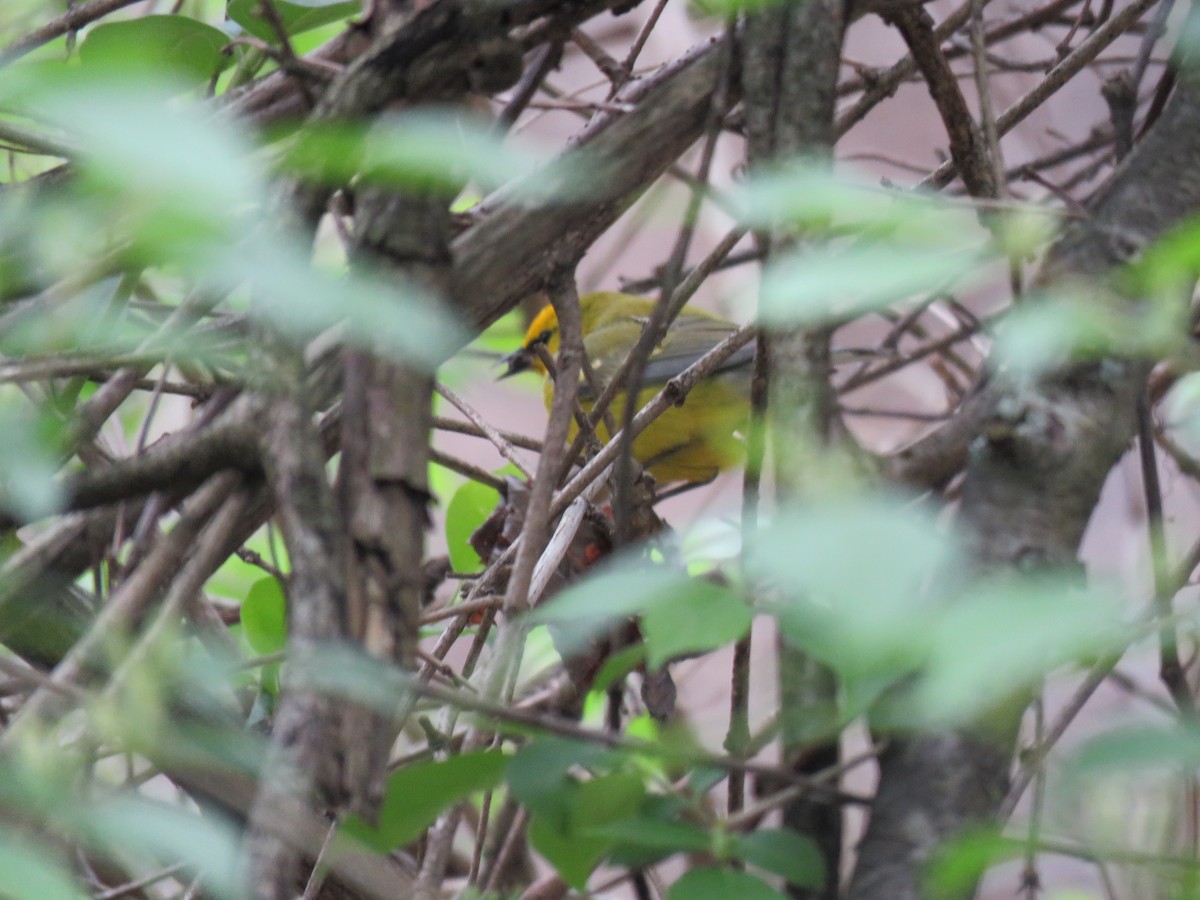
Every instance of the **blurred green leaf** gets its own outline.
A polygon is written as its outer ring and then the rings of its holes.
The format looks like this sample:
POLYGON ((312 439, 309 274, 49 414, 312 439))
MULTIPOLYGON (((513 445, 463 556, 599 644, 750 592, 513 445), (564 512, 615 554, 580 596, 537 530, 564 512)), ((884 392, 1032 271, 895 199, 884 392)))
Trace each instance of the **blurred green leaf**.
POLYGON ((1059 232, 1062 224, 1060 211, 1052 207, 1029 204, 1001 214, 994 219, 994 233, 998 251, 1011 258, 1028 259, 1050 244, 1059 232))
POLYGON ((296 689, 309 689, 345 699, 383 714, 389 714, 394 711, 399 698, 406 696, 411 689, 411 675, 392 665, 363 651, 360 646, 343 641, 326 643, 306 650, 306 666, 289 666, 290 684, 296 689))
POLYGON ((828 323, 856 317, 889 306, 905 298, 959 284, 969 274, 980 275, 981 256, 979 246, 965 245, 960 235, 941 242, 919 242, 906 237, 893 240, 860 240, 843 249, 827 245, 801 250, 772 264, 764 274, 760 302, 760 319, 767 324, 798 325, 828 323))
POLYGON ((925 895, 934 900, 948 900, 974 894, 979 881, 990 867, 1005 860, 1019 857, 1024 850, 1024 846, 1019 842, 988 831, 978 831, 953 839, 938 849, 928 867, 924 884, 925 895))
POLYGON ((79 49, 80 62, 85 72, 94 71, 141 73, 148 77, 155 72, 168 71, 190 83, 205 84, 218 72, 232 63, 232 57, 221 52, 230 42, 229 36, 217 28, 183 15, 148 15, 129 20, 99 23, 89 30, 79 49))
MULTIPOLYGON (((362 8, 358 0, 271 0, 273 6, 278 13, 288 35, 294 35, 332 23, 348 19, 358 14, 362 8)), ((259 14, 260 0, 229 0, 227 7, 227 16, 256 37, 269 43, 278 44, 279 39, 274 27, 259 14)))
POLYGON ((936 237, 946 233, 950 224, 939 225, 935 214, 944 213, 955 216, 954 223, 961 226, 963 216, 970 216, 969 212, 951 206, 937 196, 883 188, 876 184, 833 173, 824 162, 802 160, 755 169, 734 192, 732 199, 740 219, 750 225, 772 229, 789 225, 831 236, 851 234, 880 237, 897 235, 910 228, 920 230, 925 236, 936 237))
POLYGON ((338 185, 357 175, 361 183, 423 190, 440 189, 457 193, 466 181, 490 190, 551 165, 547 157, 498 134, 490 122, 464 114, 460 109, 425 109, 386 116, 368 126, 345 123, 322 123, 305 128, 289 142, 283 158, 285 168, 338 185))
POLYGON ((782 0, 689 0, 689 6, 694 15, 713 17, 719 17, 724 20, 741 13, 748 12, 769 7, 778 4, 782 0))
POLYGON ((741 638, 749 630, 753 616, 752 610, 743 599, 727 589, 704 580, 689 580, 687 590, 668 591, 651 604, 641 617, 640 626, 647 649, 647 662, 653 670, 675 657, 694 652, 705 652, 741 638))
POLYGON ((763 604, 764 610, 775 614, 786 637, 851 680, 895 678, 914 669, 923 658, 930 630, 956 581, 960 550, 924 509, 884 499, 851 499, 783 511, 762 529, 756 544, 747 550, 752 572, 781 588, 780 597, 763 604))
POLYGON ((595 767, 619 757, 613 751, 595 744, 554 737, 540 737, 526 746, 509 761, 506 773, 506 781, 514 796, 533 813, 549 820, 560 828, 566 828, 568 814, 567 803, 563 796, 568 780, 568 772, 575 766, 586 768, 595 767))
POLYGON ((530 820, 528 832, 530 843, 545 859, 568 885, 582 889, 592 871, 602 858, 608 845, 603 839, 584 840, 559 828, 544 818, 536 815, 530 820))
POLYGON ((819 852, 811 840, 793 831, 786 829, 760 829, 738 837, 734 844, 734 855, 748 863, 785 878, 790 885, 818 888, 825 882, 824 864, 819 852))
POLYGON ((15 399, 9 402, 0 402, 0 433, 5 437, 0 443, 0 502, 5 510, 24 521, 32 521, 57 511, 64 501, 63 486, 56 477, 61 465, 58 449, 62 442, 63 422, 46 407, 36 411, 15 399))
POLYGON ((241 605, 241 620, 246 640, 255 653, 266 655, 282 651, 286 646, 287 630, 286 600, 281 586, 274 577, 264 577, 252 585, 241 605))
POLYGON ((455 572, 465 573, 481 571, 484 563, 470 544, 470 537, 483 523, 495 509, 500 500, 500 495, 493 487, 468 479, 455 492, 446 508, 445 531, 449 558, 455 572))
POLYGON ((649 865, 677 852, 703 853, 712 851, 713 837, 705 830, 686 822, 672 821, 648 817, 644 813, 638 816, 604 826, 596 830, 597 834, 613 842, 611 854, 614 863, 627 866, 642 867, 649 865))
POLYGON ((1182 724, 1171 726, 1140 724, 1136 726, 1119 727, 1091 738, 1081 747, 1074 751, 1068 761, 1067 768, 1074 775, 1102 775, 1109 772, 1122 771, 1138 772, 1163 769, 1174 771, 1200 767, 1200 727, 1182 724))
POLYGON ((179 806, 171 806, 128 795, 121 795, 79 811, 79 828, 87 834, 87 841, 117 859, 132 855, 140 858, 147 869, 161 865, 161 859, 185 862, 190 869, 202 877, 206 890, 216 897, 235 899, 245 895, 238 831, 233 824, 209 808, 203 816, 179 806))
POLYGON ((607 656, 593 680, 591 693, 606 696, 608 688, 633 671, 646 660, 646 646, 642 642, 624 648, 607 656))
POLYGON ((1132 296, 1154 295, 1167 298, 1174 305, 1182 292, 1189 292, 1200 273, 1200 217, 1192 216, 1161 236, 1121 273, 1122 280, 1127 286, 1126 292, 1132 296))
POLYGON ((1118 597, 1097 587, 1089 590, 1066 578, 1030 577, 975 585, 930 625, 930 650, 924 673, 913 697, 925 720, 940 723, 971 720, 983 711, 1038 683, 1046 675, 1065 664, 1086 659, 1124 647, 1136 633, 1132 630, 1118 597))
POLYGON ((756 227, 792 227, 825 241, 810 241, 801 250, 774 262, 764 275, 759 314, 766 323, 801 324, 834 321, 880 309, 912 295, 946 287, 977 271, 986 258, 988 234, 977 223, 973 211, 931 195, 916 195, 858 183, 833 174, 819 164, 801 163, 754 172, 735 197, 740 219, 756 227), (852 240, 833 240, 848 235, 852 240))
POLYGON ((1020 305, 1007 312, 997 328, 994 357, 1008 372, 1034 376, 1051 367, 1079 359, 1094 359, 1114 355, 1161 356, 1171 354, 1186 333, 1185 309, 1173 302, 1133 301, 1093 291, 1075 292, 1061 290, 1054 294, 1027 297, 1020 305))
POLYGON ((667 900, 729 900, 734 897, 740 900, 785 900, 785 896, 757 877, 728 868, 693 868, 668 888, 667 900))
POLYGON ((43 85, 14 101, 59 124, 81 148, 77 159, 78 179, 70 185, 74 214, 93 216, 105 239, 108 254, 121 247, 128 263, 149 265, 170 262, 191 268, 207 268, 215 255, 227 253, 251 232, 265 199, 265 182, 251 148, 239 133, 200 105, 172 95, 167 79, 143 80, 80 76, 43 85))
MULTIPOLYGON (((126 246, 125 261, 136 265, 171 265, 197 280, 201 288, 217 295, 236 293, 252 298, 250 310, 290 336, 304 341, 338 324, 350 340, 417 365, 437 366, 467 341, 465 331, 429 292, 416 283, 402 283, 393 275, 359 270, 349 277, 333 277, 313 267, 307 241, 260 222, 267 206, 265 180, 253 151, 235 131, 201 109, 164 92, 125 81, 72 79, 34 93, 24 103, 40 100, 36 112, 60 122, 85 150, 79 160, 80 178, 71 188, 83 203, 76 213, 90 212, 93 229, 101 231, 109 245, 126 246)), ((94 259, 80 257, 79 266, 94 266, 94 259)))
POLYGON ((741 553, 742 536, 739 524, 729 518, 705 517, 688 524, 681 537, 680 551, 684 558, 690 575, 696 577, 737 559, 741 553))
MULTIPOLYGON (((134 351, 147 335, 146 329, 136 326, 125 317, 116 313, 115 307, 120 306, 119 277, 109 277, 81 288, 61 302, 17 312, 7 322, 8 327, 0 337, 0 348, 7 355, 89 352, 103 354, 117 354, 134 351)), ((205 349, 201 340, 192 341, 191 352, 180 352, 178 360, 203 358, 205 349)), ((53 216, 30 223, 37 229, 53 227, 53 216)), ((64 414, 70 414, 75 404, 68 402, 61 407, 64 414)))
POLYGON ((310 266, 306 253, 297 242, 261 236, 229 251, 209 271, 213 289, 229 291, 238 288, 250 292, 253 312, 290 337, 303 341, 339 324, 350 341, 411 364, 434 368, 450 356, 456 347, 466 343, 464 330, 437 299, 418 284, 361 270, 345 277, 330 276, 310 266))
POLYGON ((70 868, 47 849, 36 845, 25 838, 0 832, 0 869, 4 874, 4 896, 13 900, 83 900, 91 895, 82 890, 71 874, 70 868))
POLYGON ((535 849, 548 860, 567 884, 582 891, 590 875, 615 842, 603 834, 603 827, 635 815, 644 795, 644 787, 639 777, 630 773, 616 772, 581 782, 568 781, 560 793, 565 815, 551 817, 535 816, 530 825, 530 839, 535 849))
POLYGON ((358 839, 379 853, 389 853, 413 841, 447 809, 474 793, 494 788, 501 780, 507 761, 503 752, 495 750, 461 754, 444 760, 416 764, 399 769, 389 779, 377 826, 372 826, 358 817, 347 818, 343 829, 347 836, 358 839))
MULTIPOLYGON (((489 350, 499 354, 507 354, 519 346, 525 332, 525 322, 521 309, 514 309, 495 322, 473 341, 472 346, 480 350, 489 350)), ((503 370, 497 369, 497 375, 503 370)))
POLYGON ((626 617, 640 613, 650 619, 645 635, 649 657, 654 665, 681 651, 709 649, 743 633, 748 626, 751 615, 749 608, 728 589, 663 568, 648 567, 632 557, 625 557, 607 565, 561 593, 531 614, 531 622, 552 624, 560 652, 568 652, 626 617))
POLYGON ((597 628, 643 611, 668 591, 687 591, 691 581, 678 573, 661 568, 649 568, 631 556, 599 567, 585 579, 573 585, 530 614, 530 621, 538 623, 566 623, 582 620, 591 620, 597 628))
POLYGON ((640 777, 632 772, 615 772, 583 781, 578 784, 577 802, 571 813, 571 828, 581 832, 597 832, 603 827, 622 820, 636 812, 645 794, 645 788, 640 777))

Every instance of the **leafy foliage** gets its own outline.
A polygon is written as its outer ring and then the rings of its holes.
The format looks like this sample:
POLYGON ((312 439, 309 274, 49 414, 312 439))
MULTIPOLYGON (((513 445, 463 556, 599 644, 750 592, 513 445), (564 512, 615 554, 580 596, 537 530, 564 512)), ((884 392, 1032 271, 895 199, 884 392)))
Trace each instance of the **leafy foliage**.
MULTIPOLYGON (((552 484, 547 537, 512 519, 485 564, 470 539, 502 503, 482 463, 441 445, 427 484, 416 484, 429 459, 378 422, 363 470, 373 484, 433 513, 430 559, 391 569, 368 536, 382 512, 348 499, 342 423, 360 413, 342 394, 353 356, 462 384, 484 420, 510 431, 517 397, 540 407, 534 382, 506 393, 491 384, 499 356, 516 348, 527 322, 507 281, 529 275, 538 285, 559 251, 598 239, 657 252, 663 222, 684 221, 654 172, 687 170, 686 150, 658 159, 671 134, 647 136, 634 121, 686 65, 646 70, 632 46, 595 51, 574 19, 605 4, 511 4, 444 25, 454 39, 422 58, 424 33, 372 66, 412 53, 417 64, 391 73, 409 106, 363 117, 334 114, 328 98, 359 70, 384 10, 340 0, 191 0, 100 15, 86 3, 53 22, 51 5, 13 2, 0 32, 0 376, 0 512, 6 529, 0 585, 0 863, 5 897, 117 896, 144 880, 156 896, 244 897, 257 801, 276 780, 303 785, 293 834, 316 884, 360 864, 405 896, 404 875, 463 850, 464 895, 514 896, 534 855, 576 892, 653 872, 670 900, 782 897, 787 886, 818 889, 841 874, 809 836, 763 822, 794 802, 843 803, 858 764, 927 733, 993 738, 1045 686, 1102 680, 1121 660, 1159 653, 1171 703, 1154 692, 1150 719, 1105 728, 1063 753, 1039 716, 1016 780, 1049 795, 1026 833, 994 826, 944 841, 921 877, 930 897, 966 895, 999 862, 1051 852, 1151 871, 1157 893, 1196 897, 1197 860, 1128 847, 1133 819, 1165 832, 1191 796, 1200 745, 1188 703, 1198 621, 1181 547, 1194 541, 1184 503, 1150 525, 1157 605, 1141 609, 1139 592, 1044 563, 1049 523, 1030 514, 1021 564, 989 570, 991 533, 963 534, 953 521, 962 461, 941 479, 896 478, 925 493, 882 488, 911 440, 959 415, 994 384, 1069 394, 1083 377, 1166 360, 1148 395, 1143 449, 1171 481, 1196 476, 1198 384, 1188 304, 1200 267, 1200 216, 1185 217, 1103 280, 1036 282, 1025 270, 1080 213, 1057 194, 1025 203, 1025 186, 983 203, 878 182, 878 172, 800 160, 681 179, 694 194, 675 258, 612 256, 600 275, 652 295, 686 287, 779 335, 832 336, 829 374, 815 355, 793 417, 826 403, 837 440, 771 450, 801 459, 803 501, 747 503, 746 522, 704 511, 681 543, 650 514, 612 521, 627 484, 566 496, 552 484), (829 676, 830 694, 809 709, 788 759, 816 759, 856 723, 869 722, 870 753, 845 767, 797 773, 773 762, 793 735, 764 676, 762 629, 829 676), (677 715, 672 678, 726 658, 734 646, 753 655, 724 744, 700 715, 677 715), (290 393, 308 402, 291 428, 319 436, 309 480, 288 480, 263 442, 264 414, 290 393), (394 742, 377 809, 343 781, 329 798, 309 789, 337 765, 353 780, 369 754, 337 728, 358 716, 394 742), (309 555, 384 572, 387 590, 364 599, 337 573, 324 619, 290 598, 314 591, 309 555), (446 216, 388 246, 366 211, 377 197, 446 216), (289 771, 280 746, 306 728, 327 727, 329 758, 289 771), (710 259, 698 255, 729 222, 773 239, 759 278, 743 275, 767 242, 734 242, 710 259), (565 53, 579 58, 523 93, 491 91, 509 66, 550 70, 565 53), (571 520, 623 545, 612 557, 564 532, 571 520), (314 696, 312 722, 280 728, 282 702, 314 696), (395 620, 426 642, 398 668, 395 620), (606 79, 598 94, 571 80, 586 55, 606 79), (509 588, 518 573, 549 598, 533 610, 509 588), (629 147, 614 166, 593 148, 614 133, 629 147), (644 173, 622 197, 605 194, 616 173, 644 173), (438 68, 481 40, 467 72, 438 68), (398 612, 405 591, 427 603, 407 619, 398 612), (475 258, 490 252, 510 267, 499 277, 475 258), (275 367, 285 352, 302 361, 288 377, 275 367), (487 274, 459 283, 464 258, 487 274), (257 416, 228 424, 249 397, 257 416), (265 523, 283 506, 281 542, 265 523), (921 410, 892 409, 895 396, 922 402, 921 410), (300 534, 329 512, 334 528, 300 534), (320 625, 343 639, 321 645, 320 625)), ((1056 489, 1054 459, 1021 457, 1025 432, 1067 433, 1069 416, 1050 406, 1014 422, 1001 407, 960 455, 998 454, 991 483, 969 482, 963 504, 1024 477, 1056 489)), ((773 11, 770 0, 675 3, 701 27, 773 11)), ((705 96, 717 168, 749 119, 705 96)), ((899 86, 882 66, 843 82, 848 111, 899 86)), ((747 350, 715 375, 750 382, 747 350)), ((1095 500, 1082 487, 1062 505, 1088 511, 1095 500)))

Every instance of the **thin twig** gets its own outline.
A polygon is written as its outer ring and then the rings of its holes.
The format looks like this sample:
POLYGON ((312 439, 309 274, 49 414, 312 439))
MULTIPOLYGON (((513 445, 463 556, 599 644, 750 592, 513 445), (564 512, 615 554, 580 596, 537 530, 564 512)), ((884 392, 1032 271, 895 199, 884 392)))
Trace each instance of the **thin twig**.
POLYGON ((516 454, 512 445, 501 433, 496 430, 465 400, 444 384, 439 382, 435 387, 436 392, 453 405, 477 427, 488 439, 502 456, 516 468, 527 480, 531 478, 530 473, 516 454))
POLYGON ((110 13, 131 5, 138 0, 91 0, 71 7, 62 15, 9 45, 0 52, 0 66, 5 66, 46 43, 69 32, 74 31, 110 13))

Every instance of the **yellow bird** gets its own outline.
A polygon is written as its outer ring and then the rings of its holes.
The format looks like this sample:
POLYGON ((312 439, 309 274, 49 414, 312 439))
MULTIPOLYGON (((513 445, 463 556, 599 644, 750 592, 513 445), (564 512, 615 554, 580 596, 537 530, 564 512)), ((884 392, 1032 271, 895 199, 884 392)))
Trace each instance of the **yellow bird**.
MULTIPOLYGON (((750 369, 755 347, 748 345, 741 348, 715 372, 691 390, 682 406, 669 408, 633 441, 633 455, 660 483, 708 481, 744 457, 744 432, 749 416, 750 369)), ((586 356, 599 392, 604 390, 638 340, 653 311, 655 300, 616 292, 598 292, 579 298, 586 356)), ((685 308, 671 325, 659 346, 654 349, 644 370, 636 402, 639 409, 667 383, 736 330, 736 325, 706 312, 685 308)), ((557 315, 549 305, 534 318, 519 349, 506 357, 506 376, 529 370, 548 375, 534 348, 541 343, 554 356, 560 345, 557 315)), ((596 398, 586 379, 581 378, 579 393, 580 405, 589 412, 596 398)), ((624 414, 625 393, 619 392, 611 408, 618 429, 624 414)), ((553 379, 545 378, 545 402, 549 409, 554 390, 553 379)), ((602 442, 611 438, 602 420, 595 429, 602 442)))

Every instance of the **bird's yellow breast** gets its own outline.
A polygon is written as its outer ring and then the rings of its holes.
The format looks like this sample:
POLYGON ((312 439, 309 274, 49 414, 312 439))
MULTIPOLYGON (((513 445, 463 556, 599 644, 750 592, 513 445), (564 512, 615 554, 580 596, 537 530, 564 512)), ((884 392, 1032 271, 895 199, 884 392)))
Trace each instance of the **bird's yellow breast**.
MULTIPOLYGON (((744 432, 749 410, 749 366, 744 364, 731 367, 702 381, 691 390, 682 405, 667 409, 634 440, 633 454, 660 483, 710 481, 720 470, 737 464, 744 456, 744 432)), ((617 373, 640 336, 654 306, 653 300, 617 293, 599 293, 580 298, 585 354, 600 392, 617 373)), ((678 375, 735 330, 735 325, 704 312, 685 309, 671 326, 646 365, 644 382, 636 398, 637 409, 648 403, 669 379, 678 375)), ((532 321, 523 347, 542 342, 552 354, 559 348, 557 318, 549 306, 532 321)), ((623 420, 625 396, 620 393, 611 406, 612 417, 618 428, 623 420)), ((590 413, 595 397, 583 380, 580 392, 581 406, 590 413)), ((544 396, 548 408, 554 393, 553 381, 547 377, 544 396)), ((603 442, 612 438, 602 420, 597 425, 597 435, 603 442)), ((529 368, 545 372, 537 360, 530 360, 529 368)), ((572 425, 571 438, 578 429, 572 425)))

